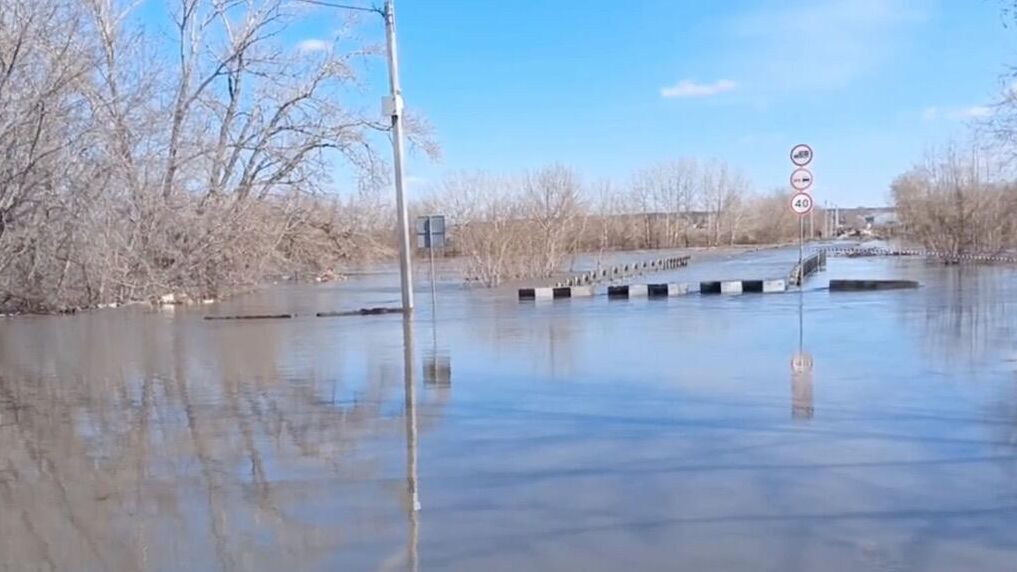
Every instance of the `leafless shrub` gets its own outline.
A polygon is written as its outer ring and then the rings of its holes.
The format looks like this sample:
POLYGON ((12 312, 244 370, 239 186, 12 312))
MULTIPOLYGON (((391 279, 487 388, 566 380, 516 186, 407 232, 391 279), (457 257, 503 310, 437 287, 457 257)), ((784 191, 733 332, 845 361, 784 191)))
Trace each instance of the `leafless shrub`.
POLYGON ((582 190, 577 173, 561 165, 552 165, 526 175, 523 179, 523 192, 521 204, 524 227, 535 227, 524 235, 527 243, 521 256, 533 259, 531 271, 526 273, 542 276, 550 276, 560 269, 576 252, 585 221, 585 207, 581 198, 582 190))
POLYGON ((498 177, 483 173, 454 173, 443 180, 426 206, 429 211, 444 213, 447 217, 454 252, 464 257, 466 279, 490 287, 512 279, 552 276, 576 253, 585 220, 584 207, 581 200, 581 187, 576 174, 567 168, 555 165, 518 177, 498 177))
POLYGON ((925 161, 899 177, 892 185, 893 196, 900 216, 908 234, 928 248, 951 257, 974 253, 990 254, 1014 247, 1017 236, 1017 187, 1006 181, 992 159, 975 151, 964 155, 952 147, 942 152, 930 155, 925 161))

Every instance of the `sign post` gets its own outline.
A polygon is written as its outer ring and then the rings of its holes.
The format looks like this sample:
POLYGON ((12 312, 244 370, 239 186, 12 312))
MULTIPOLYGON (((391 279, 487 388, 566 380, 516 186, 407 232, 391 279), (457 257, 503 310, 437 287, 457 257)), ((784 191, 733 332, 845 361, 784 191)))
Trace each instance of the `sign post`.
POLYGON ((445 220, 443 215, 430 215, 428 216, 419 216, 417 219, 417 244, 418 248, 427 248, 429 255, 430 276, 432 299, 432 311, 435 311, 436 305, 435 271, 434 262, 434 248, 444 248, 445 244, 445 220))
POLYGON ((806 168, 812 161, 814 154, 812 148, 805 144, 794 145, 790 152, 790 158, 795 168, 790 177, 790 184, 795 193, 791 199, 790 208, 799 218, 799 256, 797 281, 800 289, 803 281, 804 244, 805 236, 805 216, 811 213, 814 205, 814 201, 808 191, 814 183, 814 178, 810 170, 806 168))
POLYGON ((803 272, 805 229, 804 221, 806 215, 813 211, 814 202, 811 195, 803 191, 799 191, 793 195, 790 204, 791 210, 799 216, 800 227, 799 238, 799 250, 798 273, 797 282, 800 287, 803 280, 802 272, 803 272))
POLYGON ((806 168, 811 162, 814 154, 812 148, 805 144, 798 144, 791 149, 790 158, 795 167, 790 178, 790 185, 794 191, 788 207, 799 217, 799 256, 797 281, 799 288, 799 300, 798 323, 799 337, 798 352, 792 357, 792 418, 812 419, 813 413, 813 404, 811 371, 813 366, 813 359, 804 349, 804 303, 802 285, 804 281, 804 266, 805 216, 813 213, 814 201, 808 191, 814 183, 814 178, 810 170, 806 168))

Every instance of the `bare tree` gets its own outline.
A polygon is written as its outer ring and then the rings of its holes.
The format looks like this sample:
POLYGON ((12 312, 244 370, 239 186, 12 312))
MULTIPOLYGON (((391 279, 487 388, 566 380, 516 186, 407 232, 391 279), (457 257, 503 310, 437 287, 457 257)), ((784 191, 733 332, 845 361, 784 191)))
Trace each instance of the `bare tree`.
POLYGON ((80 85, 88 80, 97 56, 92 46, 80 38, 88 32, 88 23, 72 2, 13 0, 0 6, 0 189, 0 307, 13 305, 31 309, 46 307, 48 290, 59 294, 66 290, 83 242, 79 226, 73 223, 94 199, 88 183, 104 178, 103 166, 94 159, 88 145, 97 127, 81 95, 80 85))
POLYGON ((691 231, 694 225, 692 214, 699 190, 699 165, 694 159, 680 159, 658 163, 636 173, 632 182, 632 192, 639 200, 644 220, 646 247, 671 248, 679 246, 691 246, 691 231))
POLYGON ((952 147, 938 153, 930 154, 925 161, 896 179, 892 186, 894 200, 907 233, 928 248, 952 258, 968 254, 993 254, 1015 246, 1014 240, 1017 235, 1017 187, 1006 181, 993 160, 976 149, 964 154, 952 147))
MULTIPOLYGON (((282 0, 178 0, 172 9, 174 35, 167 43, 138 29, 128 6, 114 0, 11 0, 0 5, 0 200, 0 309, 50 310, 156 297, 171 291, 198 297, 218 296, 255 284, 269 274, 315 271, 366 251, 386 253, 388 239, 377 239, 377 224, 365 232, 363 211, 387 212, 364 192, 342 202, 326 194, 336 161, 348 165, 373 189, 385 183, 383 163, 374 151, 375 141, 388 127, 370 113, 343 104, 347 95, 360 89, 358 69, 374 48, 348 43, 342 30, 319 50, 302 50, 285 42, 283 30, 307 15, 282 0)), ((436 151, 426 121, 415 115, 408 123, 410 139, 432 154, 436 151)))
POLYGON ((518 198, 511 194, 511 188, 504 179, 479 172, 462 172, 450 174, 442 180, 431 203, 431 209, 445 213, 451 226, 451 242, 455 251, 465 258, 464 272, 468 282, 476 282, 489 287, 495 286, 519 273, 518 259, 525 246, 519 222, 522 212, 518 198))
POLYGON ((730 167, 727 163, 720 161, 714 161, 705 165, 702 172, 701 195, 704 207, 710 216, 710 226, 711 230, 710 245, 719 246, 727 231, 734 229, 737 219, 733 217, 747 189, 747 183, 743 175, 730 167))
POLYGON ((434 191, 434 195, 422 208, 446 213, 450 226, 450 238, 453 251, 463 257, 467 281, 493 287, 507 280, 551 276, 565 269, 582 243, 587 221, 577 176, 569 169, 559 166, 551 166, 521 176, 513 177, 499 177, 480 172, 461 172, 447 175, 434 191))
POLYGON ((582 191, 578 176, 574 171, 561 165, 552 165, 526 175, 523 179, 523 202, 524 216, 536 226, 536 232, 529 234, 532 255, 539 258, 540 274, 550 276, 575 254, 585 221, 585 209, 581 197, 582 191))

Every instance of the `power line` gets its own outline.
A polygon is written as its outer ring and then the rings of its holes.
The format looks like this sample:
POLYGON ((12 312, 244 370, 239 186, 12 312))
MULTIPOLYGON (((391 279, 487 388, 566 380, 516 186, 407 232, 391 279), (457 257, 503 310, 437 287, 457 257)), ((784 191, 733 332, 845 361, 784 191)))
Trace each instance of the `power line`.
POLYGON ((326 7, 358 11, 375 13, 384 15, 384 12, 380 9, 376 7, 368 7, 340 4, 319 0, 295 0, 296 2, 301 3, 326 7))

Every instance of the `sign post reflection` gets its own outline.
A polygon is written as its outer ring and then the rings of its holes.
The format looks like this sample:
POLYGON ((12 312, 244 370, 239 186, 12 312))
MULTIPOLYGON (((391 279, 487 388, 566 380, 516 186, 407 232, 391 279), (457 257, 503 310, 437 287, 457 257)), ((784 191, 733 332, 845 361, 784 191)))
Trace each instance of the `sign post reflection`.
POLYGON ((813 385, 812 374, 814 364, 813 357, 804 348, 804 321, 803 310, 804 306, 803 291, 799 288, 798 319, 798 348, 791 361, 791 396, 792 400, 791 413, 792 419, 812 419, 814 415, 813 385))

